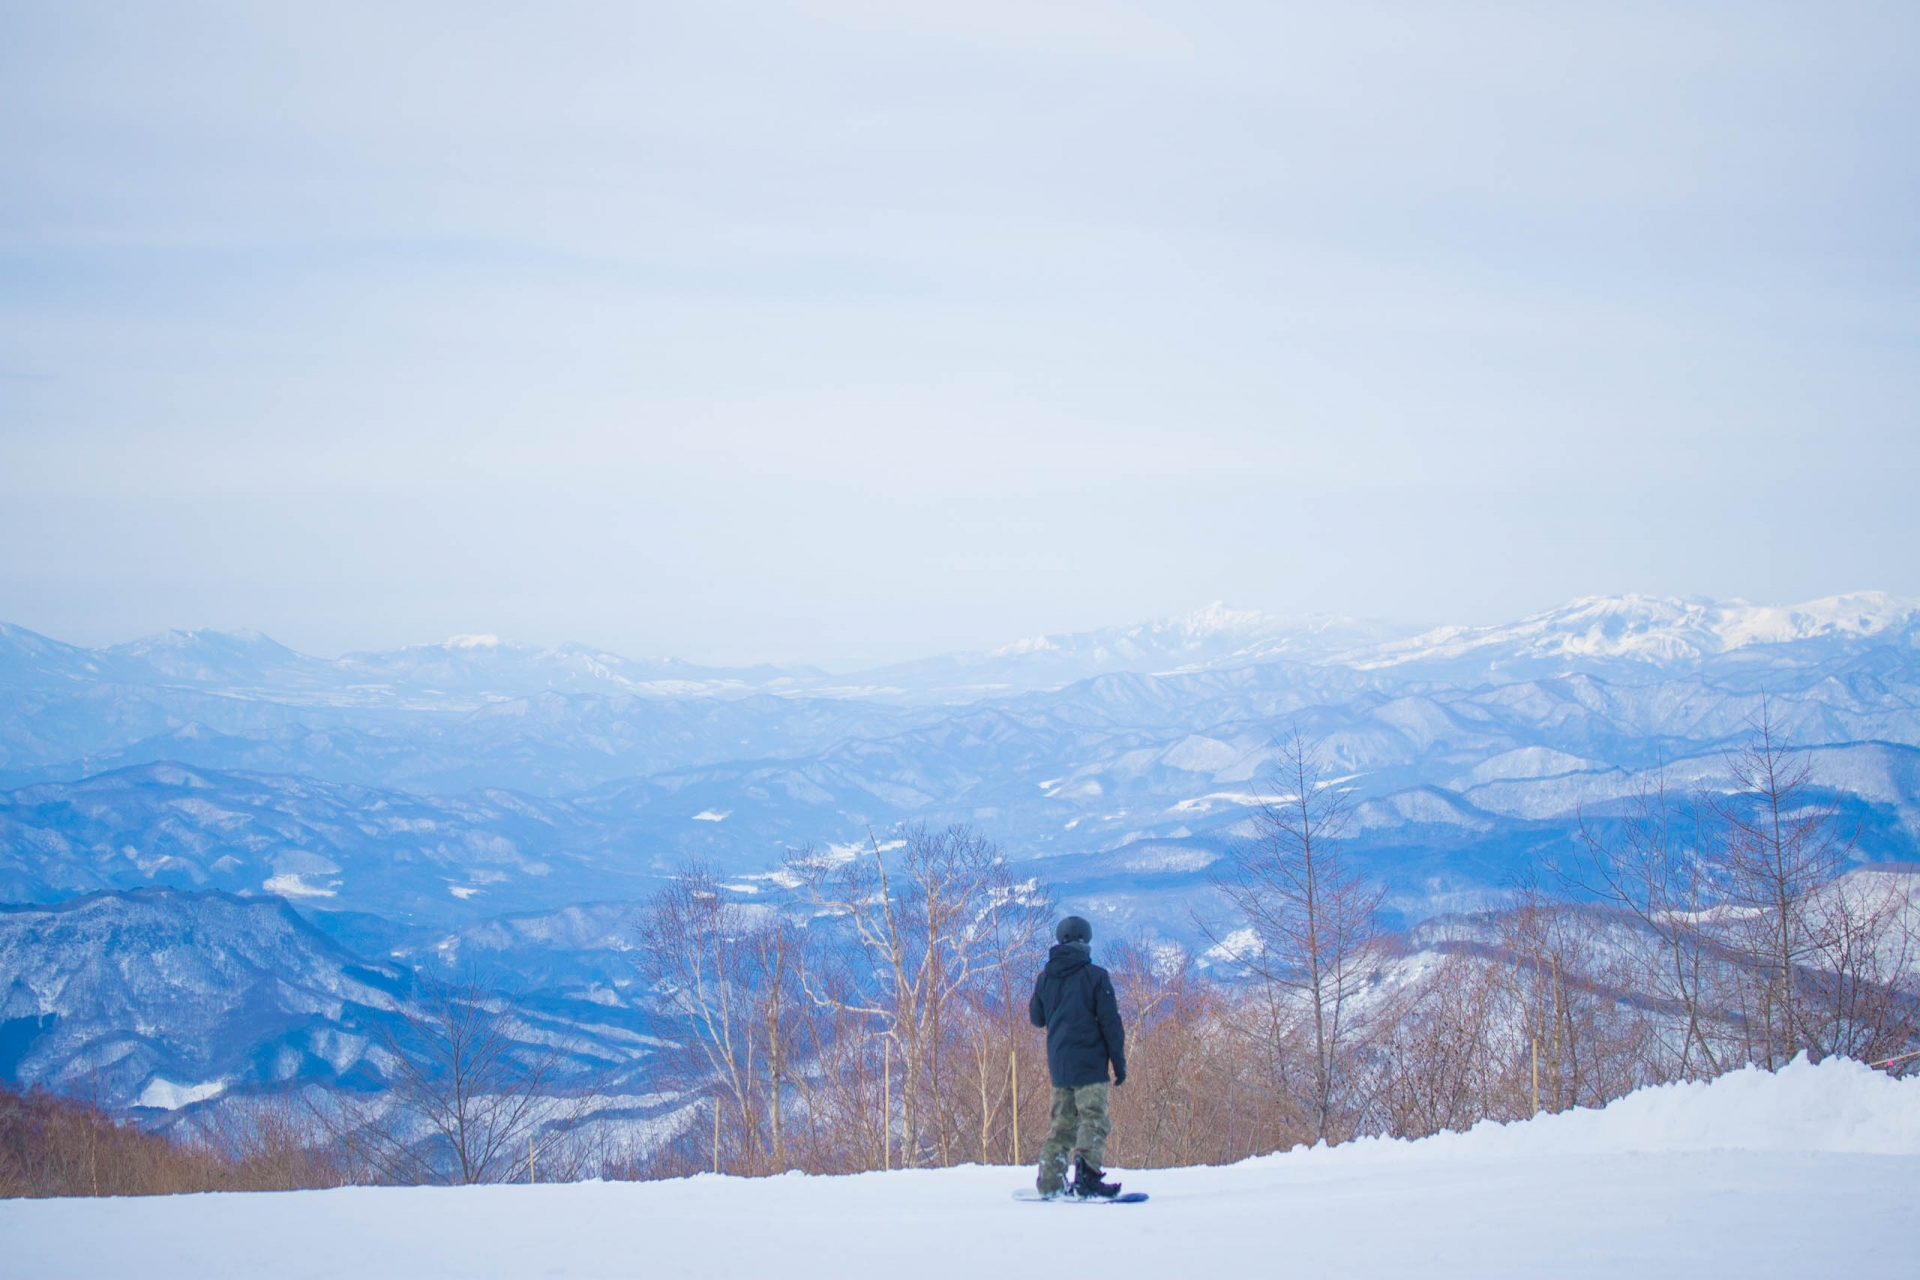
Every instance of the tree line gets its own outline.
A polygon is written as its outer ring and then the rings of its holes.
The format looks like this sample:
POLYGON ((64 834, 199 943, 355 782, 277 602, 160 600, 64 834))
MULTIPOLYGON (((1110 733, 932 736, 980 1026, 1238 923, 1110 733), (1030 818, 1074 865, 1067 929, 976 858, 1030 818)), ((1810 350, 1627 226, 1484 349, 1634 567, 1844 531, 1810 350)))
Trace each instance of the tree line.
MULTIPOLYGON (((1234 911, 1227 923, 1200 922, 1214 944, 1206 956, 1125 943, 1104 948, 1129 1025, 1130 1085, 1116 1091, 1109 1161, 1124 1168, 1229 1161, 1290 1146, 1374 1134, 1409 1137, 1605 1102, 1645 1085, 1840 1054, 1909 1071, 1920 1039, 1920 918, 1906 878, 1856 868, 1838 808, 1813 788, 1808 758, 1783 746, 1763 712, 1719 787, 1675 797, 1657 777, 1616 816, 1583 816, 1573 853, 1525 870, 1503 908, 1394 935, 1381 926, 1384 893, 1345 854, 1353 794, 1330 776, 1316 748, 1297 732, 1281 743, 1249 836, 1222 860, 1215 884, 1234 911)), ((996 848, 967 828, 909 831, 891 860, 876 843, 859 856, 803 850, 788 864, 798 915, 739 904, 708 871, 692 869, 661 896, 646 945, 657 987, 678 1003, 692 1031, 659 1066, 692 1095, 706 1088, 702 1117, 642 1160, 638 1172, 845 1170, 1029 1159, 1045 1126, 1048 1085, 1041 1042, 1025 1021, 1025 1002, 1053 909, 1043 884, 1018 877, 996 848)))
MULTIPOLYGON (((1231 918, 1196 922, 1212 944, 1206 953, 1102 939, 1129 1030, 1129 1085, 1114 1091, 1109 1163, 1133 1168, 1209 1163, 1369 1134, 1410 1137, 1604 1102, 1644 1085, 1842 1054, 1905 1072, 1920 1061, 1920 942, 1906 877, 1859 872, 1839 810, 1813 786, 1807 757, 1781 744, 1763 709, 1720 786, 1675 795, 1656 777, 1619 812, 1583 815, 1572 851, 1526 869, 1499 910, 1429 922, 1401 935, 1382 927, 1384 892, 1346 853, 1354 797, 1300 732, 1282 740, 1249 829, 1214 873, 1231 918)), ((559 1045, 532 1046, 512 1035, 514 1005, 478 983, 423 982, 421 995, 387 1043, 390 1089, 307 1102, 303 1141, 234 1135, 203 1145, 236 1167, 274 1167, 282 1180, 404 1182, 818 1172, 1031 1161, 1045 1130, 1049 1086, 1041 1037, 1027 1024, 1026 999, 1055 914, 1051 892, 978 830, 915 827, 861 847, 793 849, 777 876, 779 905, 743 900, 711 868, 689 864, 646 905, 636 953, 664 1031, 647 1064, 649 1090, 676 1101, 667 1118, 640 1130, 607 1122, 594 1087, 562 1079, 559 1045)), ((301 1129, 295 1110, 264 1106, 268 1131, 301 1129)), ((0 1187, 20 1162, 0 1140, 0 1187)))

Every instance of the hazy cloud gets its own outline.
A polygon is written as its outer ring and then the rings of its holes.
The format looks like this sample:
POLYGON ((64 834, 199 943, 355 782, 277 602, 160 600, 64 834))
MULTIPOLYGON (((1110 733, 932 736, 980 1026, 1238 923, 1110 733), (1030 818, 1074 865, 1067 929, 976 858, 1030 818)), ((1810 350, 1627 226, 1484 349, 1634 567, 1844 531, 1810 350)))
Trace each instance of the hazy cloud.
POLYGON ((1914 513, 1920 17, 1910 6, 1054 5, 106 5, 14 4, 0 18, 0 616, 74 640, 110 641, 165 625, 252 625, 321 652, 479 631, 717 657, 878 657, 1187 609, 1216 598, 1275 609, 1484 621, 1589 591, 1646 590, 1794 599, 1865 586, 1920 593, 1914 513))

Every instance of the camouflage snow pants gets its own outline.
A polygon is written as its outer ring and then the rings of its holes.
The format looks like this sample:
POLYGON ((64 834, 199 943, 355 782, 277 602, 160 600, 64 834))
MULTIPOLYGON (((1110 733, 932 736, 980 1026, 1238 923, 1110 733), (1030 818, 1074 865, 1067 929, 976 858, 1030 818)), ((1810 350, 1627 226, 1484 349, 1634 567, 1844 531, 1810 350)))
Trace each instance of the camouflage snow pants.
POLYGON ((1104 1169, 1104 1145, 1112 1126, 1109 1116, 1109 1083, 1100 1082, 1072 1088, 1055 1087, 1051 1096, 1051 1129, 1041 1151, 1037 1186, 1042 1193, 1051 1193, 1061 1189, 1073 1158, 1083 1155, 1093 1169, 1104 1169))

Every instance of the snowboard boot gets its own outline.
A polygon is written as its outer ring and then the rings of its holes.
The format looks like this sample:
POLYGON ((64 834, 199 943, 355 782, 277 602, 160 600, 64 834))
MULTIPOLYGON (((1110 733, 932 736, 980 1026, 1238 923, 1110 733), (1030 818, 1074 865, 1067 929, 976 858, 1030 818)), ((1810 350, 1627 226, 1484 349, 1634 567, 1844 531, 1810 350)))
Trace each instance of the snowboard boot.
POLYGON ((1074 1179, 1071 1189, 1073 1195, 1080 1198, 1112 1198, 1118 1195, 1122 1184, 1105 1182, 1101 1171, 1089 1165, 1083 1155, 1076 1158, 1074 1179))
POLYGON ((1044 1158, 1040 1164, 1036 1180, 1036 1190, 1043 1196, 1050 1199, 1066 1194, 1068 1188, 1066 1183, 1067 1163, 1066 1156, 1062 1153, 1050 1159, 1044 1158))

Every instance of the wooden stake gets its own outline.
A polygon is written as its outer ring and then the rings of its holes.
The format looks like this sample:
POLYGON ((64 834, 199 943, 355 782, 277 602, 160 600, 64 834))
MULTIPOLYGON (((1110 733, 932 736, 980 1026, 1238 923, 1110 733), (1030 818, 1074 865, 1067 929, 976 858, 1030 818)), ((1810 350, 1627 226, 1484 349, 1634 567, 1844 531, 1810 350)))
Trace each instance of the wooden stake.
POLYGON ((1532 1094, 1533 1114, 1538 1115, 1540 1110, 1539 1095, 1539 1045, 1537 1034, 1532 1040, 1532 1094))
POLYGON ((1019 1123, 1020 1119, 1018 1087, 1017 1050, 1010 1050, 1011 1108, 1010 1126, 1012 1135, 1013 1161, 1016 1166, 1021 1164, 1019 1123))
POLYGON ((713 1164, 713 1172, 717 1175, 721 1172, 720 1161, 720 1137, 721 1109, 719 1096, 715 1095, 713 1102, 713 1137, 712 1142, 713 1164))
POLYGON ((528 1144, 529 1185, 534 1184, 537 1180, 536 1176, 533 1137, 529 1133, 528 1144))

